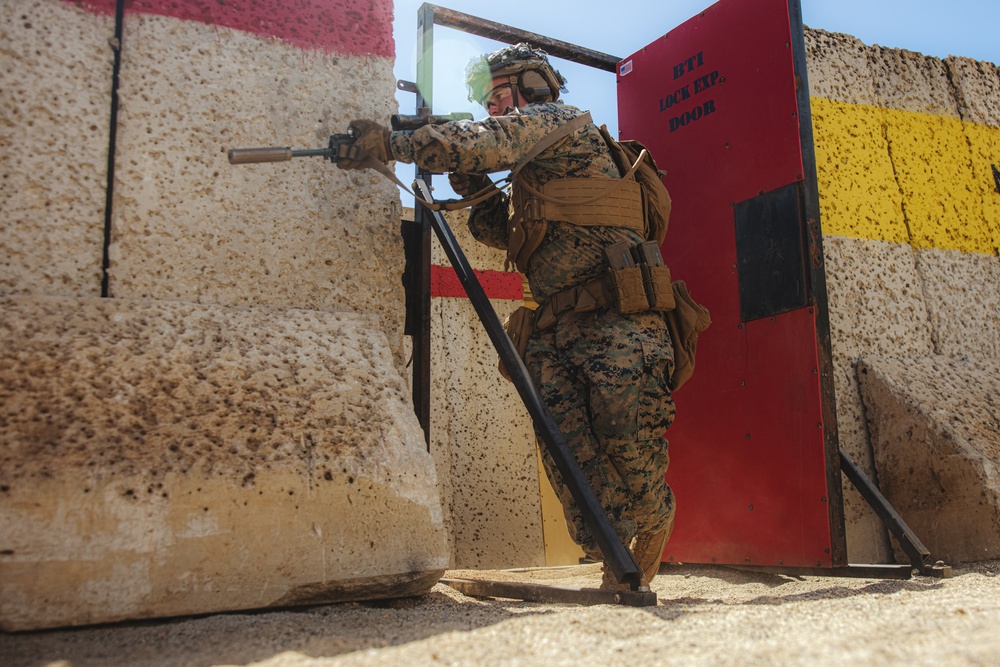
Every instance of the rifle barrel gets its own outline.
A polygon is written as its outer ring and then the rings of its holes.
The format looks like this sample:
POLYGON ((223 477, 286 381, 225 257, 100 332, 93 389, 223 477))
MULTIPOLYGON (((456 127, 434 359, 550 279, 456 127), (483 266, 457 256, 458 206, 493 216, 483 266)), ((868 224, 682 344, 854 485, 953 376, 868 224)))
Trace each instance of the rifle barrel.
POLYGON ((321 149, 310 149, 292 150, 292 157, 319 157, 328 158, 331 154, 331 148, 325 148, 321 149))

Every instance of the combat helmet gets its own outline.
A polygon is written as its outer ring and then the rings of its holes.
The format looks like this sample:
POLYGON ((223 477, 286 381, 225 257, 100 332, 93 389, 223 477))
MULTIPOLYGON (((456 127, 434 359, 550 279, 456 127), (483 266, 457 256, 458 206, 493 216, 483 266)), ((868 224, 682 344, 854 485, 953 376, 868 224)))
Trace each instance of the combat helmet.
POLYGON ((526 103, 558 100, 560 92, 566 92, 566 79, 550 64, 547 53, 526 43, 519 43, 499 50, 479 58, 475 58, 468 64, 466 72, 466 83, 468 87, 468 99, 480 105, 490 92, 492 79, 501 76, 509 76, 516 102, 519 95, 526 103))

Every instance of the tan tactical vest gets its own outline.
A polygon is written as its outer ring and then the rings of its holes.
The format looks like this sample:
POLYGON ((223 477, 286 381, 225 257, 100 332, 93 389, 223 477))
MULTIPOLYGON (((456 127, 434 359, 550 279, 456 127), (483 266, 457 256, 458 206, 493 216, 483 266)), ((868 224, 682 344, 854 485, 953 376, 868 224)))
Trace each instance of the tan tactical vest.
POLYGON ((522 273, 526 272, 529 259, 544 239, 549 221, 560 221, 581 226, 621 227, 632 229, 645 236, 645 223, 641 187, 635 180, 590 177, 557 179, 544 184, 539 191, 530 186, 521 178, 516 178, 512 188, 511 213, 508 225, 508 264, 512 264, 522 273))
POLYGON ((606 226, 632 229, 661 245, 665 236, 671 208, 671 200, 662 182, 663 173, 659 171, 643 145, 637 141, 618 142, 611 137, 604 125, 599 130, 619 171, 623 173, 622 179, 593 177, 556 179, 545 184, 537 191, 518 175, 522 167, 548 147, 591 121, 588 111, 546 136, 512 171, 511 209, 508 226, 508 246, 507 269, 512 264, 522 273, 526 272, 529 259, 544 239, 549 221, 557 220, 583 226, 606 226))

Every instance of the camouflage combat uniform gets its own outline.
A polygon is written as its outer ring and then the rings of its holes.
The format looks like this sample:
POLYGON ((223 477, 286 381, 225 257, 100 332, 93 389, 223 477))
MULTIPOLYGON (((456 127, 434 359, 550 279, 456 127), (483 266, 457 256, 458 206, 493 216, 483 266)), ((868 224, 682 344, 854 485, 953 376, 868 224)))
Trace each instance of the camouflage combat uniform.
MULTIPOLYGON (((622 316, 611 306, 585 313, 567 312, 551 327, 533 334, 528 344, 525 362, 546 404, 625 545, 640 531, 657 531, 673 524, 674 498, 664 479, 669 460, 664 434, 675 416, 674 404, 666 384, 673 367, 673 349, 661 315, 652 311, 622 316)), ((503 116, 424 127, 414 132, 393 132, 390 141, 394 157, 435 172, 484 173, 508 170, 520 162, 532 147, 555 128, 582 113, 579 109, 556 102, 529 104, 503 116)), ((555 293, 600 277, 606 270, 603 248, 621 240, 634 245, 645 240, 635 231, 623 228, 581 226, 550 220, 542 243, 530 258, 526 273, 535 299, 540 303, 555 293)), ((621 177, 596 126, 589 124, 548 149, 521 170, 519 177, 536 189, 552 179, 571 177, 621 177)), ((493 247, 507 249, 508 221, 521 194, 516 180, 511 190, 473 207, 468 224, 475 239, 493 247)), ((543 447, 543 462, 564 509, 572 536, 588 555, 600 561, 601 553, 550 455, 543 447)))

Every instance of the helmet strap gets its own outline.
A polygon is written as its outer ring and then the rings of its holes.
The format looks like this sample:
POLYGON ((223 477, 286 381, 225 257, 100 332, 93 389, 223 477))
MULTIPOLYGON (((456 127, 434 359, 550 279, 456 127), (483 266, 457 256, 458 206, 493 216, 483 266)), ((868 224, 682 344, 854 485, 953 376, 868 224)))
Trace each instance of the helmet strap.
POLYGON ((516 74, 512 74, 509 76, 509 80, 512 92, 512 98, 515 108, 520 108, 519 92, 520 92, 519 85, 520 87, 519 78, 516 74))

